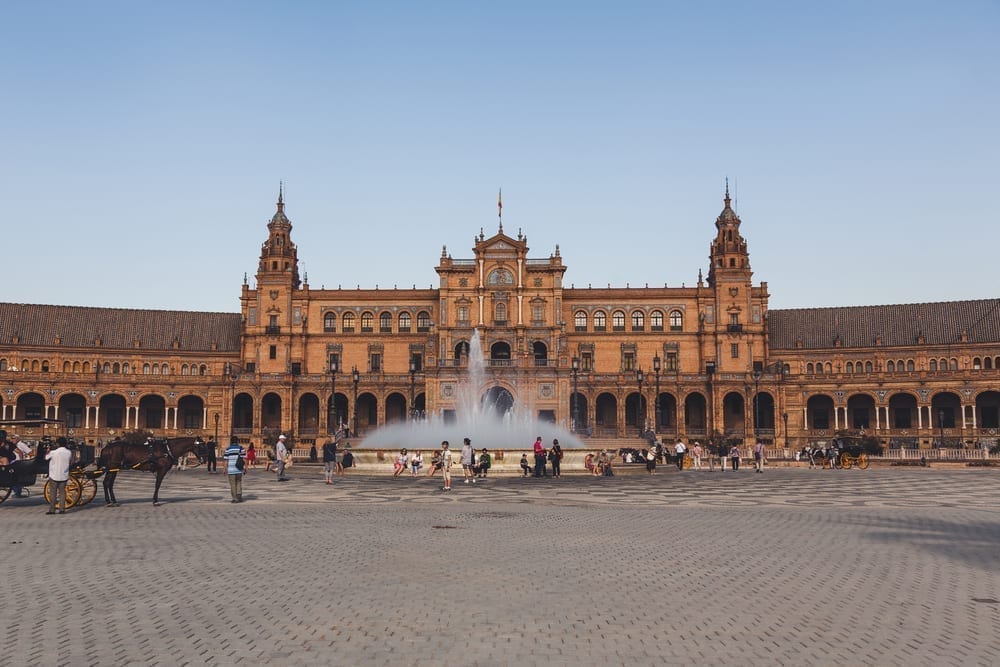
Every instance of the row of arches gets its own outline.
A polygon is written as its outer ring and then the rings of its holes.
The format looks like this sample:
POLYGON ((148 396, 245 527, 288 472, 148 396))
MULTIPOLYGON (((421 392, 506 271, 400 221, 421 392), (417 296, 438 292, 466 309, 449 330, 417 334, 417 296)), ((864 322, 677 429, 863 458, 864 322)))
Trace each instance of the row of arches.
POLYGON ((1000 392, 986 391, 980 393, 967 403, 956 393, 944 391, 928 397, 929 401, 920 404, 916 395, 904 392, 889 395, 884 404, 877 404, 873 396, 866 394, 855 394, 848 396, 842 404, 837 405, 832 397, 824 394, 810 396, 805 407, 806 428, 813 430, 848 429, 895 429, 899 430, 952 428, 1000 429, 1000 392))
MULTIPOLYGON (((611 310, 611 326, 613 331, 626 331, 626 321, 630 322, 630 331, 645 331, 647 318, 651 331, 664 331, 664 311, 657 309, 647 312, 641 309, 633 309, 627 316, 624 310, 611 310)), ((607 331, 607 312, 603 310, 597 310, 590 314, 584 310, 577 310, 574 314, 574 327, 576 331, 588 331, 592 322, 593 331, 607 331)), ((681 331, 683 327, 683 312, 677 308, 669 311, 666 317, 671 331, 681 331)))
POLYGON ((111 393, 101 396, 96 403, 90 403, 82 393, 68 393, 61 395, 55 403, 47 404, 44 395, 34 392, 25 392, 10 403, 0 402, 0 413, 3 419, 29 420, 36 419, 54 419, 63 423, 69 428, 127 429, 153 430, 170 429, 199 430, 207 427, 207 414, 205 402, 199 395, 184 395, 179 397, 175 405, 169 405, 164 397, 154 394, 149 394, 139 397, 131 403, 121 394, 111 393))
MULTIPOLYGON (((339 313, 335 311, 327 311, 323 316, 323 329, 325 333, 334 333, 338 331, 338 316, 340 320, 341 331, 345 333, 352 333, 356 331, 356 323, 360 325, 360 333, 374 333, 376 317, 374 311, 362 311, 359 316, 350 311, 339 313)), ((389 311, 383 311, 377 316, 379 333, 392 333, 394 321, 396 325, 395 332, 400 333, 410 333, 412 329, 412 317, 410 311, 403 311, 395 317, 389 311)), ((431 324, 431 317, 429 311, 418 311, 416 315, 416 322, 417 332, 426 332, 430 330, 431 324)))
MULTIPOLYGON (((141 364, 128 362, 108 361, 92 365, 90 361, 75 361, 65 360, 62 365, 62 373, 86 373, 97 372, 107 375, 127 375, 141 372, 145 375, 168 375, 173 374, 173 369, 166 363, 145 363, 141 364)), ((23 372, 36 372, 47 373, 54 369, 49 360, 42 359, 22 360, 20 366, 5 359, 0 359, 0 372, 11 370, 19 370, 23 372)), ((209 374, 209 365, 204 363, 185 364, 180 365, 180 374, 184 376, 193 375, 205 376, 209 374)))
MULTIPOLYGON (((324 405, 317 394, 309 392, 299 395, 295 404, 295 422, 298 435, 309 435, 332 434, 344 427, 362 433, 377 426, 402 422, 425 415, 425 393, 415 394, 412 404, 402 392, 390 392, 381 403, 375 395, 369 392, 360 393, 353 406, 345 394, 339 392, 326 400, 324 405)), ((234 396, 232 408, 232 426, 235 433, 247 433, 257 429, 281 429, 286 424, 284 399, 277 393, 267 392, 257 402, 252 395, 244 392, 234 396)))

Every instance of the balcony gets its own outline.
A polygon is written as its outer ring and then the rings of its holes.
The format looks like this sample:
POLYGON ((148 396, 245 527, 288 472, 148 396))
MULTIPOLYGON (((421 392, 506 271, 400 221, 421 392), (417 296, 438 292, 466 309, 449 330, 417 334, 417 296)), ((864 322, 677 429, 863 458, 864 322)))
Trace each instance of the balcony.
POLYGON ((280 334, 280 326, 274 325, 269 325, 265 327, 265 334, 270 335, 275 335, 280 334))
POLYGON ((727 327, 727 331, 730 333, 743 333, 743 324, 729 324, 727 327))

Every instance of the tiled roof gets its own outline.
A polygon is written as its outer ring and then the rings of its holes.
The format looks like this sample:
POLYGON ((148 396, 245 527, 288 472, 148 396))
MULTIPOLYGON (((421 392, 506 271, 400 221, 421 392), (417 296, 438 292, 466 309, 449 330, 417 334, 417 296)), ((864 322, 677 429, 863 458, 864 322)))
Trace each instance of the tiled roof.
POLYGON ((833 348, 838 337, 842 348, 875 347, 877 338, 881 337, 881 346, 910 346, 918 344, 918 337, 922 336, 926 345, 960 343, 964 333, 969 343, 1000 343, 1000 298, 968 301, 780 310, 770 310, 768 315, 769 343, 771 349, 795 349, 799 340, 803 349, 833 348))
POLYGON ((101 338, 101 349, 134 349, 137 340, 141 350, 171 350, 176 337, 181 351, 212 351, 213 341, 217 352, 239 352, 242 325, 240 313, 218 313, 107 308, 0 303, 0 345, 11 345, 17 336, 18 345, 47 347, 55 345, 58 337, 62 347, 98 347, 94 340, 101 338))

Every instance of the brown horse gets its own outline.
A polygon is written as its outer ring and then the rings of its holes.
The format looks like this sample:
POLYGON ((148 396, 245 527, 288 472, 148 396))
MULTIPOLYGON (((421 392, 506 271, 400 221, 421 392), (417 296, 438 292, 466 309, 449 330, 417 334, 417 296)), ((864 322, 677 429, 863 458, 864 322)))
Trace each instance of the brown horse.
POLYGON ((207 458, 207 447, 200 437, 192 438, 176 438, 151 441, 147 444, 131 444, 121 441, 112 442, 104 447, 98 460, 97 467, 105 472, 103 487, 107 506, 118 506, 113 487, 119 470, 137 470, 156 473, 156 477, 153 504, 159 505, 158 495, 162 481, 167 473, 178 461, 181 456, 193 452, 203 464, 207 458))

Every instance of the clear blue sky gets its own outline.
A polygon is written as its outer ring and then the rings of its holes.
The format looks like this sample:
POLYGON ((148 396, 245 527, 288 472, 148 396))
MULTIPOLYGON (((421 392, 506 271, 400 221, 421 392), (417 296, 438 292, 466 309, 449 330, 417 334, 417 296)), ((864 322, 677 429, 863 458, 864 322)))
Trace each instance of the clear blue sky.
POLYGON ((383 2, 8 2, 0 32, 0 190, 6 270, 1 301, 235 312, 244 271, 252 277, 281 179, 286 183, 286 207, 310 286, 430 286, 443 244, 456 259, 470 257, 474 234, 496 232, 496 189, 503 187, 505 231, 524 230, 535 257, 548 257, 558 243, 567 266, 566 285, 692 284, 706 263, 727 175, 735 192, 757 282, 768 281, 774 308, 934 301, 997 297, 997 156, 1000 151, 1000 5, 991 1, 909 2, 383 2))

